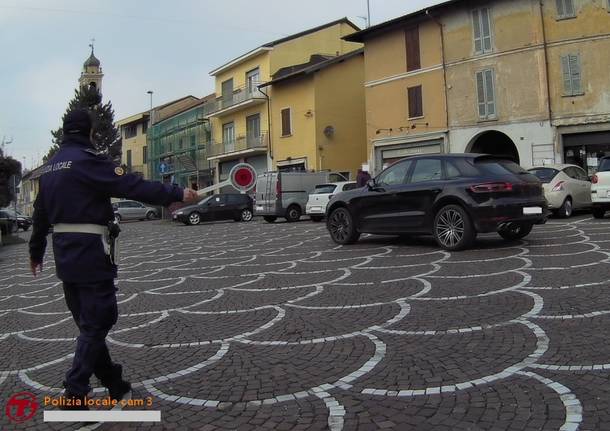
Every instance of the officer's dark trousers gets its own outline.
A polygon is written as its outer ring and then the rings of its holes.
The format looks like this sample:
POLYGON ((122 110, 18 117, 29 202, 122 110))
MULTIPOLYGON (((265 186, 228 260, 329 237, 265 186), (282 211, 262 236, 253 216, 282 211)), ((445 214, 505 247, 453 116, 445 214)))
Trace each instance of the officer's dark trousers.
POLYGON ((64 283, 63 285, 66 302, 80 331, 72 366, 66 374, 65 386, 67 391, 73 395, 84 396, 90 391, 89 380, 94 373, 104 386, 112 385, 114 381, 121 379, 121 365, 112 363, 105 340, 108 333, 117 320, 118 312, 116 297, 116 289, 113 279, 101 282, 89 283, 64 283))

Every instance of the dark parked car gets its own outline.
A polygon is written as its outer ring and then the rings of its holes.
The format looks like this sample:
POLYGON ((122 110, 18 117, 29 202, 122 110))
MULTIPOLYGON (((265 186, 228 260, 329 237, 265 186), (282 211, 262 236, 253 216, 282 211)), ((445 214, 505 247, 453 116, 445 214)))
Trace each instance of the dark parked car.
POLYGON ((408 157, 395 163, 368 182, 367 187, 338 194, 329 203, 327 209, 327 227, 333 240, 339 244, 349 244, 357 241, 361 233, 386 234, 432 234, 441 247, 448 250, 459 250, 469 247, 475 240, 477 233, 498 232, 504 239, 513 240, 522 238, 530 233, 534 224, 544 224, 549 214, 541 183, 537 178, 513 162, 489 155, 473 154, 446 154, 408 157))
POLYGON ((218 194, 207 197, 198 204, 184 207, 174 212, 172 216, 173 220, 192 225, 196 225, 203 221, 225 220, 230 219, 237 221, 250 221, 253 217, 253 203, 252 198, 247 194, 218 194))
POLYGON ((19 212, 15 212, 13 209, 5 208, 5 209, 1 211, 5 211, 12 217, 16 219, 17 223, 18 229, 23 229, 23 231, 27 231, 31 226, 33 223, 32 219, 29 217, 24 215, 19 212))
POLYGON ((18 222, 16 217, 10 212, 6 210, 0 210, 0 230, 2 235, 6 235, 18 232, 18 222))

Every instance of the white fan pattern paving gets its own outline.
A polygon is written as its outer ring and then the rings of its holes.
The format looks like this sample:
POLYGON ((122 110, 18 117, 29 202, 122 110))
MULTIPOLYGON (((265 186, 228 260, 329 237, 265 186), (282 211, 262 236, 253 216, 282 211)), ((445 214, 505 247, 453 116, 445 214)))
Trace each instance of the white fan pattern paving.
MULTIPOLYGON (((124 365, 137 397, 153 397, 154 407, 162 410, 164 420, 158 429, 382 429, 544 429, 555 430, 602 429, 610 426, 610 295, 610 229, 607 223, 582 217, 570 222, 554 221, 536 228, 527 240, 510 244, 485 236, 474 250, 454 254, 438 250, 431 240, 365 237, 355 246, 337 247, 331 243, 323 225, 306 222, 293 224, 227 223, 194 227, 170 226, 158 222, 126 224, 122 241, 123 257, 119 279, 120 319, 108 338, 112 356, 124 365)), ((17 391, 28 390, 38 395, 61 392, 61 382, 71 360, 76 331, 64 304, 60 284, 49 269, 35 280, 27 272, 25 245, 0 249, 0 392, 4 401, 17 391)), ((31 424, 37 429, 54 429, 39 416, 31 424)), ((117 426, 105 425, 98 429, 139 429, 139 424, 117 426)), ((13 427, 2 416, 0 429, 13 427)))

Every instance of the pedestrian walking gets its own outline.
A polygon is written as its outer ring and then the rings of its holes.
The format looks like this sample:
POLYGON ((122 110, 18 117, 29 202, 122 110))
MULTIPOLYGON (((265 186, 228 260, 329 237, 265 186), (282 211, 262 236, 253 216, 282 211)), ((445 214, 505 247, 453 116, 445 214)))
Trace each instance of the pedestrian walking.
POLYGON ((365 170, 359 168, 357 172, 357 177, 356 179, 358 187, 364 187, 371 178, 370 174, 365 170))
POLYGON ((31 270, 34 276, 41 270, 49 231, 53 229, 52 239, 57 277, 63 282, 65 301, 79 330, 72 366, 64 376, 65 398, 72 401, 66 408, 85 409, 84 399, 91 389, 89 379, 94 374, 107 389, 111 398, 120 401, 131 389, 130 383, 123 378, 121 365, 112 361, 105 340, 108 333, 118 319, 115 280, 117 273, 117 248, 118 224, 114 224, 114 215, 110 199, 114 197, 134 199, 151 204, 165 206, 177 201, 194 201, 197 196, 194 190, 144 180, 139 176, 127 173, 105 156, 98 155, 92 144, 92 122, 87 110, 74 110, 66 115, 63 124, 64 137, 58 152, 46 165, 40 178, 40 189, 34 204, 33 230, 29 245, 31 270))

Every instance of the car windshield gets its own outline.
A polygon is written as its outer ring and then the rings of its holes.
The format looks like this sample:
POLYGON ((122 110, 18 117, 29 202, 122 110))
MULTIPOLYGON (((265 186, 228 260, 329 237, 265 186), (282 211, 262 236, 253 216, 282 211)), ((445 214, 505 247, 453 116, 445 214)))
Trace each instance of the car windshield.
POLYGON ((336 188, 336 185, 330 184, 322 184, 324 185, 319 185, 315 186, 314 194, 330 194, 334 192, 336 188))
POLYGON ((598 171, 601 172, 610 171, 610 158, 603 158, 600 162, 598 171))
POLYGON ((552 179, 560 172, 556 169, 550 168, 534 168, 529 170, 529 172, 536 176, 539 179, 544 183, 548 183, 552 181, 552 179))
POLYGON ((210 195, 212 196, 209 196, 205 198, 201 201, 200 201, 198 205, 203 205, 207 203, 209 201, 214 197, 214 195, 210 195))
POLYGON ((475 162, 476 166, 480 168, 484 172, 488 174, 497 175, 518 174, 529 173, 517 164, 513 162, 508 160, 496 159, 483 159, 481 160, 476 160, 475 162))

